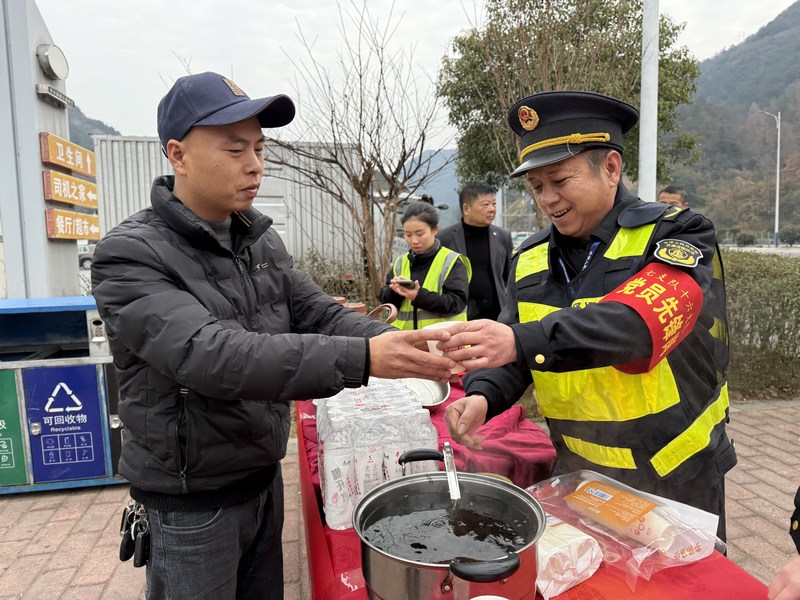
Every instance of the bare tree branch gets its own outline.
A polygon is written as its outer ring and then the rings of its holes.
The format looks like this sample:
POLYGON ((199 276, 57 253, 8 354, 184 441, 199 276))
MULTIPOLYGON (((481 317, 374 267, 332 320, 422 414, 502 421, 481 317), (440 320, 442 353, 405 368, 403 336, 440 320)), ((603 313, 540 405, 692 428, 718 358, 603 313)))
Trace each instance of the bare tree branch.
POLYGON ((381 22, 370 14, 367 4, 353 1, 346 10, 338 6, 341 43, 336 59, 336 69, 325 68, 311 41, 298 25, 298 37, 305 51, 302 61, 289 56, 296 73, 296 87, 299 109, 293 130, 298 134, 292 142, 271 137, 267 161, 283 168, 278 176, 314 189, 345 210, 354 221, 353 231, 363 256, 366 279, 373 298, 383 284, 383 279, 390 265, 398 203, 445 168, 437 152, 426 151, 426 141, 445 130, 446 124, 438 115, 438 100, 433 90, 434 80, 425 81, 413 64, 413 52, 391 49, 391 42, 399 24, 392 11, 386 21, 381 22))

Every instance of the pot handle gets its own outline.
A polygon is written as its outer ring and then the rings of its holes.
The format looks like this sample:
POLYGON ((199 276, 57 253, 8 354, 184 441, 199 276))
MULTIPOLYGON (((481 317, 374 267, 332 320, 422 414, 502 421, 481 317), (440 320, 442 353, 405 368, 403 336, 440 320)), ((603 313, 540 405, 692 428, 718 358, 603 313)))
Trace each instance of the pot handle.
POLYGON ((484 561, 476 561, 469 559, 459 559, 457 558, 450 563, 449 568, 454 575, 464 580, 476 583, 487 583, 499 581, 507 578, 517 571, 520 565, 520 557, 515 553, 499 559, 484 561))
POLYGON ((398 459, 398 464, 401 465, 403 475, 405 475, 405 464, 408 462, 414 462, 430 460, 440 461, 444 461, 444 457, 442 453, 436 450, 428 449, 415 449, 404 452, 398 459))
POLYGON ((402 453, 398 460, 398 462, 401 466, 407 462, 413 462, 429 460, 442 461, 444 460, 443 454, 437 450, 427 449, 413 449, 402 453))

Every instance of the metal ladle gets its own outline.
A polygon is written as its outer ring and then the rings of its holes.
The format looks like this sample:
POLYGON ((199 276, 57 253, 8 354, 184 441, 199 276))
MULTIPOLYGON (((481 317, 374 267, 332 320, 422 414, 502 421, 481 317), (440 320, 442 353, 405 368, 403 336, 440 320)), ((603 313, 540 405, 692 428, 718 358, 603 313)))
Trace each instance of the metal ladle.
POLYGON ((449 492, 451 500, 455 501, 461 498, 460 486, 458 481, 455 462, 452 448, 449 442, 444 442, 442 452, 449 492))

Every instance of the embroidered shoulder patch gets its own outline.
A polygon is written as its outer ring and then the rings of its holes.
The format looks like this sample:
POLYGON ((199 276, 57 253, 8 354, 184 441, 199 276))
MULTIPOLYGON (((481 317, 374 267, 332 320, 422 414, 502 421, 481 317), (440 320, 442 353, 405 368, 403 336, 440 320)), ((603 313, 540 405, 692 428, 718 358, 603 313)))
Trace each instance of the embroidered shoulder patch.
POLYGON ((666 239, 658 241, 654 256, 659 260, 666 263, 678 266, 694 268, 699 264, 699 261, 703 254, 698 248, 691 244, 682 240, 672 239, 666 239))

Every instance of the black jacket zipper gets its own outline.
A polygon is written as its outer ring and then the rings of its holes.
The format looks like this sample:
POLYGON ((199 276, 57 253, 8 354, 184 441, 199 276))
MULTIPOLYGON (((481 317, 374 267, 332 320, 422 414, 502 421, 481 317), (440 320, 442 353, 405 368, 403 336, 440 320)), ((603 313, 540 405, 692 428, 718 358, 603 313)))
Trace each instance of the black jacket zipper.
POLYGON ((175 438, 177 450, 178 465, 182 491, 184 494, 189 492, 186 479, 186 472, 188 468, 190 440, 190 425, 188 417, 188 388, 181 387, 179 391, 180 395, 179 402, 179 413, 175 429, 175 438), (186 433, 185 447, 182 451, 180 440, 180 429, 182 423, 185 423, 186 433))

